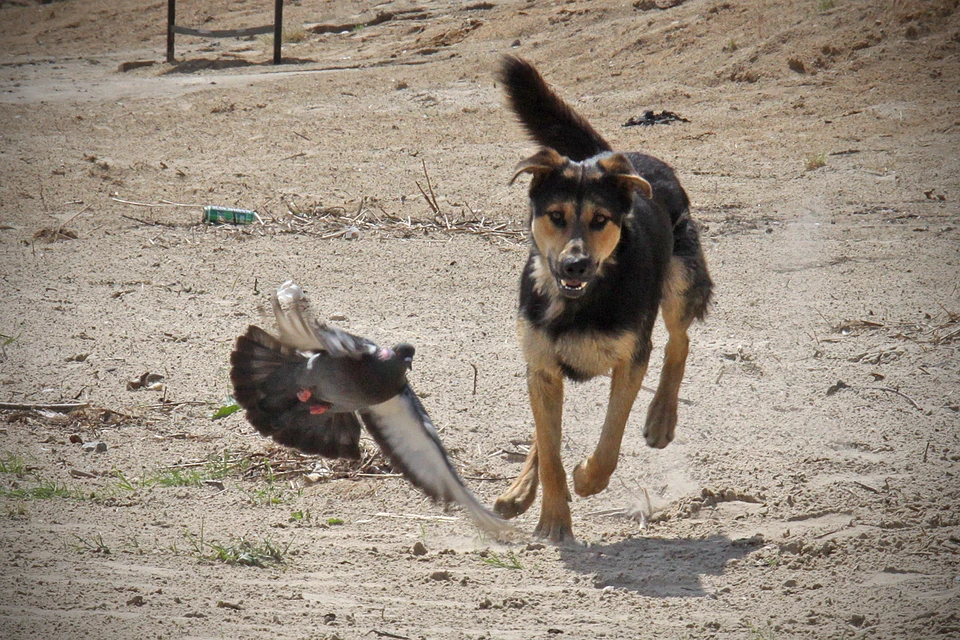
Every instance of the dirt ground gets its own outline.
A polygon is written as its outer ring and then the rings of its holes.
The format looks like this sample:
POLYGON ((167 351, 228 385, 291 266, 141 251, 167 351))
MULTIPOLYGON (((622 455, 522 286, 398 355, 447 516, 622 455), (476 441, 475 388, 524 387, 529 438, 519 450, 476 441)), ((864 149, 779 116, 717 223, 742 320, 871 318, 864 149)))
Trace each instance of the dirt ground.
MULTIPOLYGON (((178 35, 176 66, 164 63, 166 3, 131 0, 0 2, 0 401, 21 406, 0 411, 0 636, 7 638, 498 638, 960 638, 960 13, 956 0, 651 1, 303 2, 286 6, 285 65, 272 66, 270 37, 213 40, 178 35), (360 465, 300 457, 257 436, 239 414, 212 419, 229 401, 228 352, 274 286, 296 278, 327 319, 386 344, 407 340, 418 346, 413 382, 469 485, 489 504, 509 485, 533 430, 514 325, 517 284, 526 253, 524 186, 507 186, 513 165, 534 151, 506 110, 492 74, 503 53, 525 56, 620 149, 650 152, 673 164, 693 200, 717 292, 708 321, 694 328, 676 441, 663 451, 646 448, 641 433, 653 372, 629 423, 619 469, 607 492, 572 503, 576 544, 558 546, 533 539, 505 546, 479 536, 462 514, 433 506, 371 453, 360 465), (199 224, 203 204, 255 208, 262 221, 248 226, 199 224), (689 122, 623 128, 629 118, 666 109, 689 122), (148 373, 164 376, 152 389, 128 383, 148 373), (71 414, 42 408, 52 403, 88 403, 71 414)), ((568 387, 564 439, 568 469, 593 448, 602 422, 607 381, 568 387)), ((271 23, 272 2, 180 0, 178 23, 213 30, 271 23)), ((516 522, 532 533, 539 504, 516 522)))

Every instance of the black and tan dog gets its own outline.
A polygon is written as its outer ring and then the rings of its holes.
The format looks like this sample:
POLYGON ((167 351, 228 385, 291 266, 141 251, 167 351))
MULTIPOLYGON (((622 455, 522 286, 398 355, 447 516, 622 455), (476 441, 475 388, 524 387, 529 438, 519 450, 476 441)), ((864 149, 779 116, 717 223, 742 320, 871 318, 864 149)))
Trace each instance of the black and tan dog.
POLYGON ((688 326, 707 312, 712 286, 687 197, 670 166, 642 153, 614 153, 607 142, 548 87, 535 68, 523 60, 507 57, 499 73, 513 111, 541 150, 518 165, 514 178, 529 172, 531 251, 520 282, 519 334, 528 368, 528 388, 535 424, 535 438, 518 479, 496 500, 495 509, 508 518, 525 512, 534 500, 539 482, 543 488, 541 513, 536 533, 557 541, 571 536, 570 496, 561 459, 561 423, 565 377, 578 382, 610 373, 611 391, 604 424, 595 452, 573 470, 574 490, 583 497, 605 490, 617 463, 625 424, 644 377, 652 348, 651 334, 659 309, 669 333, 660 382, 647 414, 644 436, 649 446, 663 448, 673 439, 677 420, 678 394, 688 352, 688 326))

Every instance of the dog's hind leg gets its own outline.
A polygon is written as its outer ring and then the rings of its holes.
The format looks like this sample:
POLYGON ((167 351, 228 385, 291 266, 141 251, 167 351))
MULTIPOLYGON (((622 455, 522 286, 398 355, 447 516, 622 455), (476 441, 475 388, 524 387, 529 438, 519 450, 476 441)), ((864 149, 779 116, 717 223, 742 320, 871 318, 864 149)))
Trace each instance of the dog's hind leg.
POLYGON ((669 335, 660 380, 647 414, 644 435, 648 445, 657 448, 664 448, 674 439, 677 417, 679 391, 685 368, 689 347, 688 329, 693 320, 705 314, 711 286, 701 254, 698 260, 692 261, 676 257, 671 260, 670 268, 661 303, 661 312, 669 335))
POLYGON ((525 512, 532 504, 536 496, 539 479, 538 472, 539 459, 538 461, 536 434, 534 434, 534 438, 520 473, 510 488, 498 497, 494 505, 494 509, 505 518, 513 518, 525 512))
POLYGON ((574 487, 577 494, 585 497, 598 493, 607 487, 611 476, 617 465, 624 428, 646 372, 647 362, 638 363, 632 360, 617 364, 612 371, 610 395, 606 416, 599 441, 594 453, 576 467, 573 473, 574 487))

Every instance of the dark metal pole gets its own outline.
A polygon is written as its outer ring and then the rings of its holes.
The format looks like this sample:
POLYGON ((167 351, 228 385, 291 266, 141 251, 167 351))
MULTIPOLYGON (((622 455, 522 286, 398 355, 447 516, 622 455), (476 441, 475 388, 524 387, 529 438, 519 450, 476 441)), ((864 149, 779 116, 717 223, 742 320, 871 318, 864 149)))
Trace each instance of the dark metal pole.
POLYGON ((175 60, 175 38, 174 31, 176 7, 176 0, 168 0, 167 31, 167 50, 166 57, 167 63, 173 63, 175 60))
MULTIPOLYGON (((283 0, 276 0, 275 5, 274 43, 274 50, 273 63, 276 65, 281 63, 282 26, 283 16, 283 0)), ((172 2, 175 0, 169 0, 172 2)))

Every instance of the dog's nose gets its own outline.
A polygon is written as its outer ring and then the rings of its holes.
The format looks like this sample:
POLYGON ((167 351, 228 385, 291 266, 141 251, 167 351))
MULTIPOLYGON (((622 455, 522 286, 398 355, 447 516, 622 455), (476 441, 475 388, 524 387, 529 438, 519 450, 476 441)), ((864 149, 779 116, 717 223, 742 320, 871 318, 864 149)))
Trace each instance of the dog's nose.
POLYGON ((584 280, 591 268, 591 261, 589 257, 581 256, 571 256, 561 260, 561 266, 562 276, 569 279, 580 280, 584 280))

